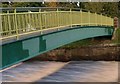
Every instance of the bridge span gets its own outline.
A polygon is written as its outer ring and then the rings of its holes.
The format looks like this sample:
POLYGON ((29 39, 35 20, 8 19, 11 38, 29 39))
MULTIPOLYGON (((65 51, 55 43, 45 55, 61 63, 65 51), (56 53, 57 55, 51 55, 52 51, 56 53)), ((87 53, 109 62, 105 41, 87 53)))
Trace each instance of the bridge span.
POLYGON ((0 30, 2 38, 1 36, 0 40, 2 41, 1 47, 2 51, 1 59, 2 61, 0 68, 1 69, 2 69, 6 68, 15 64, 29 59, 41 54, 59 47, 76 41, 89 38, 101 36, 110 36, 112 35, 114 30, 113 25, 113 18, 106 16, 102 14, 92 13, 94 12, 89 11, 74 9, 68 9, 64 10, 61 8, 56 8, 53 10, 42 11, 40 8, 37 8, 38 12, 34 11, 34 12, 29 10, 28 12, 24 11, 19 11, 19 8, 11 9, 2 8, 4 9, 3 13, 0 14, 0 17, 2 21, 1 29, 0 30), (7 14, 6 12, 7 9, 7 14))

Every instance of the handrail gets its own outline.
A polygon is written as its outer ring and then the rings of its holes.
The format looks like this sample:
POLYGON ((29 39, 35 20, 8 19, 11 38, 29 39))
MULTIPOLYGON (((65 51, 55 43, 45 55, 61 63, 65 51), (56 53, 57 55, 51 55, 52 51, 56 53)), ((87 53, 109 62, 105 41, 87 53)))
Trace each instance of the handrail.
MULTIPOLYGON (((91 11, 89 12, 96 13, 90 10, 79 8, 75 8, 61 7, 2 7, 4 8, 0 8, 0 10, 5 11, 14 11, 16 9, 17 12, 21 12, 25 11, 28 12, 29 10, 34 11, 38 10, 37 11, 40 9, 42 10, 42 8, 45 12, 46 10, 50 9, 55 9, 58 10, 56 9, 60 10, 61 9, 70 11, 68 10, 76 10, 80 11, 81 10, 85 12, 91 11), (45 10, 43 9, 47 9, 45 10)), ((52 10, 48 10, 50 11, 52 10)))
POLYGON ((16 7, 13 13, 10 13, 9 10, 5 13, 0 14, 0 17, 2 21, 2 27, 0 32, 2 36, 2 38, 0 38, 1 39, 3 39, 5 37, 16 35, 17 39, 19 39, 19 34, 22 34, 34 31, 36 31, 40 30, 42 33, 42 30, 57 27, 64 26, 68 26, 72 27, 74 25, 87 26, 85 25, 90 26, 113 26, 113 18, 105 16, 102 15, 104 14, 91 13, 90 11, 86 12, 81 10, 77 11, 75 11, 71 9, 68 10, 70 11, 60 10, 57 8, 57 10, 53 11, 42 11, 41 12, 40 7, 37 8, 39 8, 39 12, 35 11, 37 12, 30 12, 32 11, 24 12, 15 12, 17 11, 16 7))
POLYGON ((24 12, 33 11, 33 12, 41 10, 41 12, 44 11, 42 12, 47 11, 53 11, 49 9, 56 9, 54 11, 60 10, 61 8, 62 11, 66 10, 64 11, 71 11, 69 10, 75 11, 73 10, 77 11, 75 10, 80 11, 89 12, 94 13, 101 14, 105 16, 108 14, 102 13, 92 12, 94 11, 90 10, 80 8, 76 8, 62 7, 2 7, 4 8, 0 8, 0 11, 5 12, 5 10, 7 14, 7 11, 13 11, 13 13, 15 9, 17 13, 18 12, 24 12), (45 11, 45 9, 46 9, 46 10, 45 11), (63 9, 64 10, 62 10, 62 9, 63 9))

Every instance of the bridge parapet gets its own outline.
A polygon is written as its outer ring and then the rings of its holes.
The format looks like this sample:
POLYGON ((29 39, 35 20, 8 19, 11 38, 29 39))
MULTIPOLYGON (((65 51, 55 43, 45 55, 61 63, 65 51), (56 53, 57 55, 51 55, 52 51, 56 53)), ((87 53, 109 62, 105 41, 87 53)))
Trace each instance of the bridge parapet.
POLYGON ((16 9, 15 8, 13 13, 12 11, 13 9, 6 9, 7 13, 4 13, 0 14, 0 16, 2 23, 1 31, 2 38, 0 38, 1 39, 8 38, 12 36, 18 37, 16 38, 19 39, 19 36, 22 34, 26 34, 30 32, 38 31, 42 33, 43 30, 48 29, 48 30, 52 28, 53 30, 54 28, 59 30, 59 28, 69 26, 69 27, 78 26, 78 25, 81 26, 113 26, 113 18, 99 14, 88 11, 77 9, 67 9, 61 10, 64 8, 56 8, 56 10, 52 10, 48 9, 46 11, 41 10, 41 8, 37 8, 37 10, 31 11, 30 11, 31 9, 28 10, 28 12, 21 12, 22 9, 16 9))

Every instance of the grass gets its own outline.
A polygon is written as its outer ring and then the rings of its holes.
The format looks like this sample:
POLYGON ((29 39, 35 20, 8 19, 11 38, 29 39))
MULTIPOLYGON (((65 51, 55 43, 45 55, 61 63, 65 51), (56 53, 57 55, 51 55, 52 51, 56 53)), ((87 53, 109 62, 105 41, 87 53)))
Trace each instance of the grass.
POLYGON ((91 42, 91 39, 84 39, 86 40, 82 40, 71 43, 64 46, 61 48, 76 48, 80 46, 87 46, 91 44, 90 40, 91 42))
POLYGON ((119 44, 120 44, 120 28, 119 28, 116 30, 115 37, 112 42, 112 43, 119 44))
POLYGON ((90 45, 94 45, 101 44, 101 41, 100 40, 92 39, 94 38, 90 39, 86 39, 74 42, 70 44, 68 44, 64 46, 60 47, 65 49, 67 49, 65 48, 69 49, 81 47, 89 46, 90 45))
POLYGON ((120 43, 120 28, 118 28, 117 31, 116 35, 117 33, 117 42, 120 43))

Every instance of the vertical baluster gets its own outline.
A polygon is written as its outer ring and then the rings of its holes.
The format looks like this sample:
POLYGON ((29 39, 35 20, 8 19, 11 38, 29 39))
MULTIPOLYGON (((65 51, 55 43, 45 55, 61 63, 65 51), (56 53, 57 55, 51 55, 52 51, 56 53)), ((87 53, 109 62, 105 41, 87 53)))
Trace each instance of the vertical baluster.
MULTIPOLYGON (((18 30, 21 31, 22 31, 21 26, 20 20, 21 22, 20 16, 22 15, 20 15, 17 17, 18 21, 18 30)), ((19 33, 20 33, 20 32, 19 31, 19 33)))
POLYGON ((65 19, 63 24, 64 24, 65 27, 66 25, 66 12, 64 12, 64 19, 65 19))
POLYGON ((55 21, 55 27, 57 27, 57 15, 55 10, 55 19, 54 17, 55 21))
POLYGON ((46 11, 44 11, 45 23, 45 29, 47 29, 47 25, 46 18, 47 20, 46 15, 46 11))
POLYGON ((17 41, 19 39, 18 28, 17 24, 17 20, 16 9, 14 11, 15 18, 14 22, 15 20, 15 29, 16 29, 17 41))
POLYGON ((50 12, 47 12, 47 26, 48 24, 47 28, 50 28, 50 12))
POLYGON ((37 13, 36 12, 34 16, 36 17, 34 17, 35 19, 34 23, 35 21, 34 25, 35 23, 35 30, 37 30, 38 24, 37 18, 38 20, 37 15, 37 13))
POLYGON ((56 27, 56 12, 54 12, 54 27, 56 27))
POLYGON ((107 14, 106 17, 106 27, 108 25, 107 22, 107 14))
POLYGON ((61 14, 63 15, 62 18, 62 25, 63 27, 65 23, 64 12, 61 14))
POLYGON ((63 19, 62 15, 62 11, 60 11, 60 20, 61 18, 60 23, 62 27, 62 17, 63 19))
POLYGON ((65 18, 66 25, 64 26, 67 26, 67 21, 68 23, 67 18, 68 18, 67 14, 68 12, 66 10, 65 15, 66 20, 65 18))
POLYGON ((95 25, 97 26, 97 13, 95 13, 95 22, 96 24, 95 25))
POLYGON ((30 11, 28 11, 28 22, 29 30, 31 30, 32 23, 30 22, 32 22, 32 18, 30 13, 32 12, 30 11))
POLYGON ((55 18, 54 20, 55 16, 53 11, 51 17, 52 15, 52 27, 54 27, 55 23, 55 18))
POLYGON ((26 26, 26 31, 29 31, 29 27, 28 29, 29 26, 27 18, 27 14, 25 14, 25 19, 24 17, 26 26))
POLYGON ((6 36, 8 31, 7 26, 7 21, 6 16, 8 15, 4 15, 4 23, 5 27, 4 25, 5 29, 5 34, 6 36))
POLYGON ((4 32, 3 31, 2 19, 3 15, 0 15, 0 24, 1 22, 0 27, 0 38, 2 38, 4 32))
POLYGON ((89 18, 89 27, 90 25, 90 11, 88 12, 89 18))
POLYGON ((80 13, 81 19, 80 17, 81 22, 80 20, 81 24, 82 27, 82 8, 80 11, 81 15, 80 13))
POLYGON ((32 13, 32 21, 33 25, 32 32, 35 28, 35 13, 32 13))
POLYGON ((53 19, 52 12, 50 12, 50 28, 52 28, 53 24, 53 19))
POLYGON ((72 9, 70 7, 70 13, 69 16, 70 14, 69 20, 70 18, 70 25, 72 29, 72 9))
POLYGON ((64 12, 65 24, 64 26, 66 26, 67 22, 66 24, 66 17, 67 19, 66 12, 64 12))
POLYGON ((11 35, 11 27, 10 18, 9 11, 7 11, 8 17, 8 25, 9 31, 9 35, 11 35))
POLYGON ((21 19, 22 25, 21 23, 22 27, 22 32, 23 32, 27 31, 25 29, 24 17, 24 14, 21 14, 21 19))
POLYGON ((111 25, 111 16, 109 16, 109 21, 108 19, 109 25, 110 27, 111 25))
POLYGON ((61 26, 61 11, 59 9, 59 26, 61 26))
POLYGON ((30 16, 31 22, 30 29, 31 31, 34 26, 34 22, 33 24, 34 20, 33 13, 30 14, 31 18, 30 16))
MULTIPOLYGON (((111 16, 111 24, 113 27, 114 23, 113 18, 111 16)), ((120 24, 119 23, 119 25, 120 25, 120 24)))
POLYGON ((102 13, 101 15, 101 27, 102 25, 102 13))
POLYGON ((41 9, 39 9, 39 17, 40 25, 41 35, 42 33, 42 20, 41 9))
MULTIPOLYGON (((57 20, 58 18, 57 23, 58 28, 60 26, 59 21, 59 9, 57 7, 57 20)), ((58 29, 59 31, 59 28, 58 29)))

